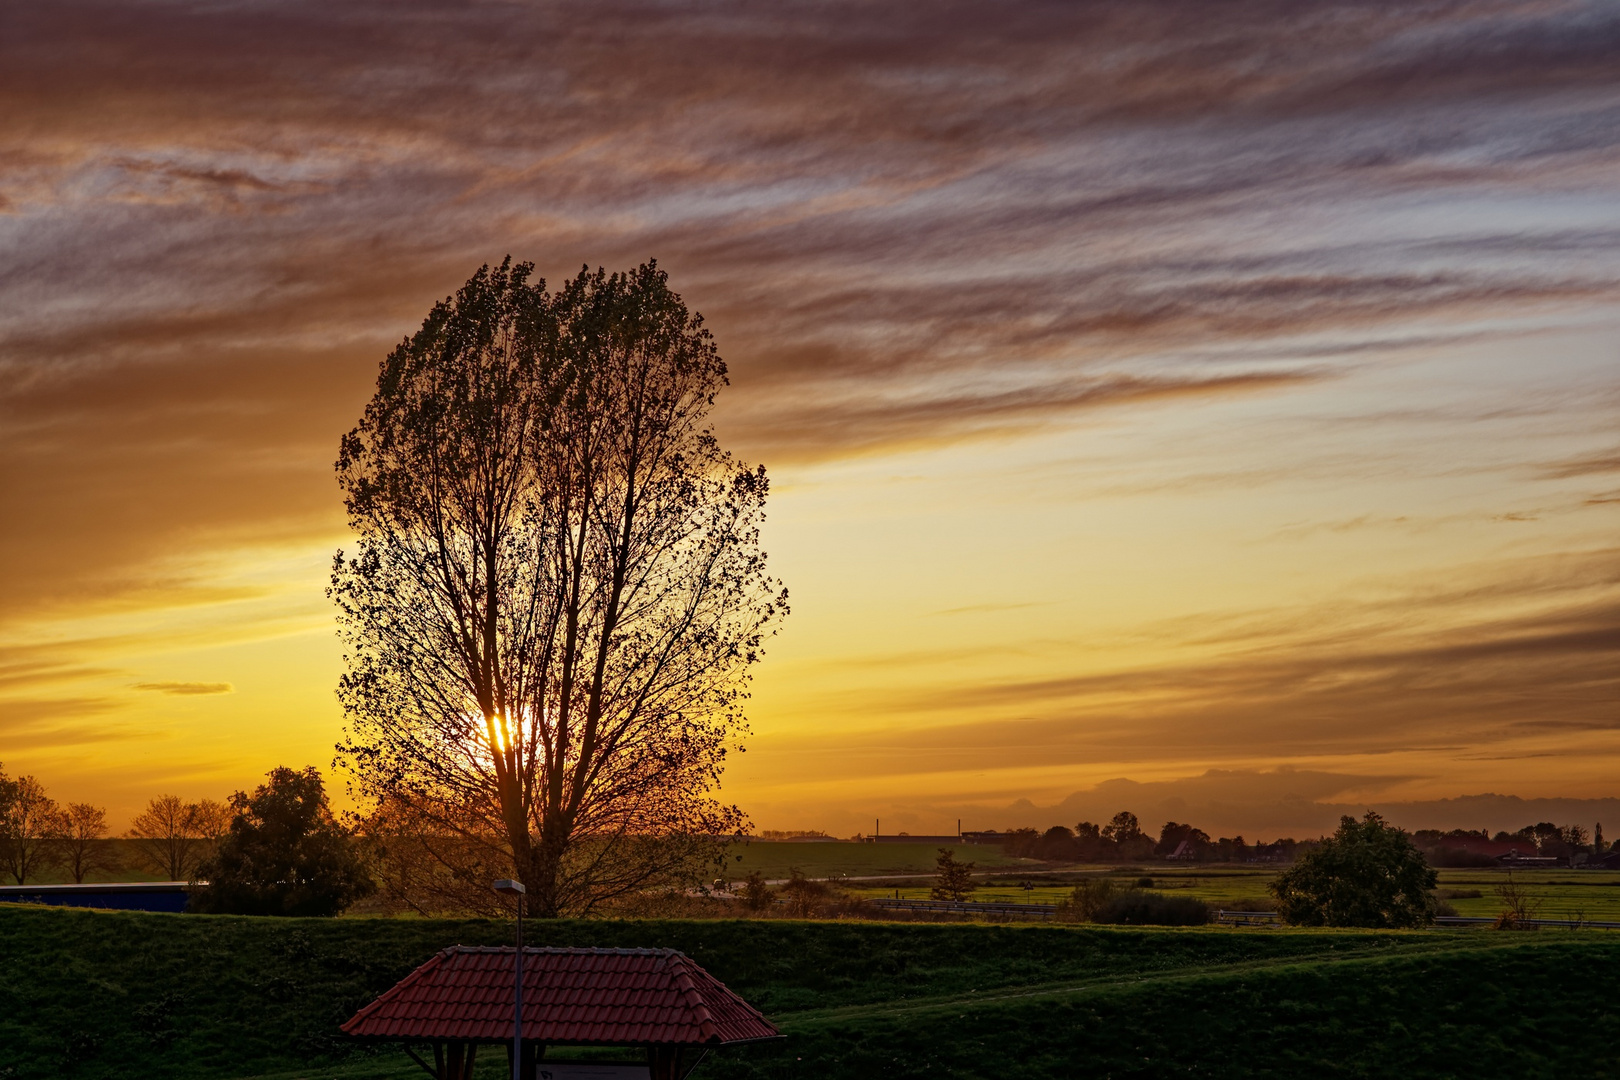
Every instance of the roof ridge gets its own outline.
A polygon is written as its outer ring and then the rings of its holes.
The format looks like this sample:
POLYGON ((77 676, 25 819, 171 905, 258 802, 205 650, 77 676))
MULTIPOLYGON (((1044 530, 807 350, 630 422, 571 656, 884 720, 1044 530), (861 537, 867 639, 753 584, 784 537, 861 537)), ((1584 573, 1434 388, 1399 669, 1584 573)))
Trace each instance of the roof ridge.
POLYGON ((671 950, 665 962, 673 971, 675 983, 695 1017, 705 1042, 718 1039, 718 1027, 710 1010, 687 967, 692 961, 682 953, 671 950))

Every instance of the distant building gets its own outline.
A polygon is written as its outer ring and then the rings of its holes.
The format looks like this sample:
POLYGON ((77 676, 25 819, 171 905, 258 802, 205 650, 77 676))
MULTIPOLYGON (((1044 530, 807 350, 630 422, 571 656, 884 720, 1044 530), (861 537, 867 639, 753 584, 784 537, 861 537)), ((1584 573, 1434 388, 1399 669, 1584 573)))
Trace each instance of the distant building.
POLYGON ((1170 861, 1191 861, 1197 859, 1197 851, 1189 840, 1182 840, 1170 854, 1165 857, 1170 861))

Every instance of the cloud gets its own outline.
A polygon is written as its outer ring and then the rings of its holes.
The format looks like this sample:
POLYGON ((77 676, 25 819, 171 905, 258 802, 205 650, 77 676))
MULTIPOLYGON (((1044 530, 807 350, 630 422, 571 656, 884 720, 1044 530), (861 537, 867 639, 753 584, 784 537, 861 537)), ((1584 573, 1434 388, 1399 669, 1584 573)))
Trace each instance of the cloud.
POLYGON ((1620 472, 1620 447, 1612 451, 1578 457, 1547 465, 1540 470, 1543 476, 1550 479, 1564 479, 1620 472))
POLYGON ((132 684, 134 689, 178 696, 199 696, 229 694, 234 692, 235 688, 231 683, 212 683, 162 681, 132 684))

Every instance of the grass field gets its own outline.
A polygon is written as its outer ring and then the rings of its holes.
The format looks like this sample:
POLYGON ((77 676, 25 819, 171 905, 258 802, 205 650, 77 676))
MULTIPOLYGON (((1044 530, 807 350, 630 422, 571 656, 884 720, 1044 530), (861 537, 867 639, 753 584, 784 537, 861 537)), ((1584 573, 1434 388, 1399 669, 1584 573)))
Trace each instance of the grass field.
MULTIPOLYGON (((935 844, 752 841, 732 848, 725 875, 735 881, 756 870, 769 879, 786 878, 795 867, 809 877, 822 878, 843 875, 855 877, 912 874, 933 874, 940 846, 935 844)), ((998 845, 953 845, 960 859, 977 862, 983 868, 1045 868, 1048 864, 1011 857, 998 845)))
MULTIPOLYGON (((693 1080, 768 1077, 1372 1076, 1429 1077, 1590 1077, 1614 1075, 1608 1056, 1620 983, 1620 933, 1553 931, 1535 933, 1133 930, 1090 927, 889 924, 773 921, 561 922, 534 926, 536 943, 669 946, 686 951, 773 1018, 786 1040, 711 1056, 693 1080)), ((8 907, 0 910, 0 1071, 7 1078, 160 1076, 174 1080, 236 1080, 255 1077, 406 1080, 415 1068, 397 1052, 357 1052, 335 1030, 340 1020, 444 944, 504 944, 511 929, 499 922, 404 919, 273 920, 8 907)), ((478 1080, 498 1080, 505 1058, 492 1054, 478 1080)))
MULTIPOLYGON (((1107 875, 1123 883, 1150 876, 1153 889, 1171 895, 1190 896, 1227 909, 1243 909, 1268 896, 1266 888, 1278 871, 1274 868, 1170 868, 1150 865, 1122 870, 1099 867, 1077 868, 1070 872, 1040 874, 1020 873, 1015 869, 981 880, 972 900, 1054 903, 1068 895, 1076 879, 1107 875)), ((1535 870, 1514 872, 1512 876, 1540 907, 1541 918, 1620 922, 1620 871, 1535 870)), ((1495 916, 1503 909, 1502 901, 1495 890, 1509 879, 1505 871, 1475 870, 1439 870, 1439 893, 1462 916, 1495 916)), ((898 879, 892 882, 854 882, 848 888, 859 895, 919 899, 928 897, 929 881, 898 879)))

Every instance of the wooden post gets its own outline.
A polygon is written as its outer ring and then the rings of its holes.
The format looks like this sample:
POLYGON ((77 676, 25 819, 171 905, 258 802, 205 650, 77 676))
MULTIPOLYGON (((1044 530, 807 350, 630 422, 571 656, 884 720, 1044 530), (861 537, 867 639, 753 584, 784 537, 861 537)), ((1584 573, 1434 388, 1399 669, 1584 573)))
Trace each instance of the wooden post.
POLYGON ((680 1080, 679 1064, 682 1047, 676 1046, 648 1046, 647 1052, 650 1075, 650 1080, 680 1080))
POLYGON ((472 1080, 477 1048, 476 1044, 462 1041, 450 1041, 447 1045, 442 1073, 443 1080, 472 1080))

